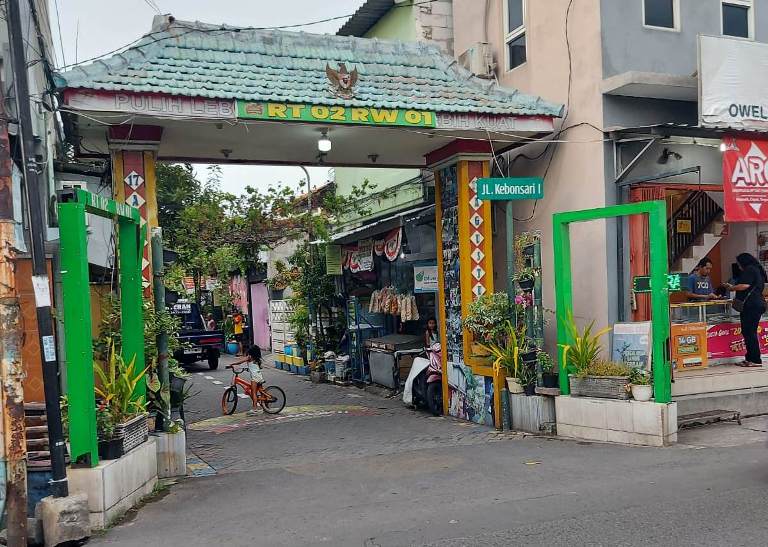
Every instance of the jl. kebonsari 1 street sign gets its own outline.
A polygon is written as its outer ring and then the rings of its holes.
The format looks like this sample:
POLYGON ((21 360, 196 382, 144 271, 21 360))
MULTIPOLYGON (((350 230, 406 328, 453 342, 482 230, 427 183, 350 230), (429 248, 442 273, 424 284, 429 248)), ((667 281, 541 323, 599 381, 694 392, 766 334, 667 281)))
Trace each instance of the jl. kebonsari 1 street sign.
POLYGON ((541 199, 544 197, 543 184, 543 178, 539 177, 505 177, 503 178, 479 178, 476 180, 477 188, 477 199, 482 200, 507 201, 514 200, 541 199))

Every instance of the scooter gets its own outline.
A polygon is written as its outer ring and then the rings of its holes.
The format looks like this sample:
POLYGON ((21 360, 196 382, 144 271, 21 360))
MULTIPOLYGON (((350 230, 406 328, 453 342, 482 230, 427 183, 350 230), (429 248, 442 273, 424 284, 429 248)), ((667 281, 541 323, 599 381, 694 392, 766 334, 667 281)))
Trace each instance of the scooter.
POLYGON ((407 405, 417 408, 427 408, 433 415, 438 416, 442 414, 443 407, 442 398, 442 369, 441 346, 438 342, 426 349, 423 354, 415 358, 404 387, 403 396, 403 402, 407 405))

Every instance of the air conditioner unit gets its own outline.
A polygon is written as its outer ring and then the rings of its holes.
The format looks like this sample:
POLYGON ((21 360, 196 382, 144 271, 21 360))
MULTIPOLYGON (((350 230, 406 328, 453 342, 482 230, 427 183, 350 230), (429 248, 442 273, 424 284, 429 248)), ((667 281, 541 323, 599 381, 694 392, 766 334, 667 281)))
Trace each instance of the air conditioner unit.
POLYGON ((458 60, 461 65, 479 78, 494 78, 495 65, 489 44, 484 42, 476 42, 459 56, 458 60))

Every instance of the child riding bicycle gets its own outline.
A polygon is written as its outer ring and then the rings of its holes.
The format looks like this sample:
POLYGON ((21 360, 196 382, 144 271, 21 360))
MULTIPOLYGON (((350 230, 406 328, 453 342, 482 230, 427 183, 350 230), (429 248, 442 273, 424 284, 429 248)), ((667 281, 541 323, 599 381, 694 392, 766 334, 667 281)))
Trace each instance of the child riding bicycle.
MULTIPOLYGON (((261 351, 258 345, 253 345, 247 350, 247 354, 245 358, 234 363, 233 366, 235 366, 247 363, 249 372, 251 377, 251 393, 255 395, 258 391, 258 386, 263 385, 264 381, 261 364, 262 364, 262 358, 261 351)), ((253 412, 257 410, 257 406, 255 397, 252 397, 253 412)))

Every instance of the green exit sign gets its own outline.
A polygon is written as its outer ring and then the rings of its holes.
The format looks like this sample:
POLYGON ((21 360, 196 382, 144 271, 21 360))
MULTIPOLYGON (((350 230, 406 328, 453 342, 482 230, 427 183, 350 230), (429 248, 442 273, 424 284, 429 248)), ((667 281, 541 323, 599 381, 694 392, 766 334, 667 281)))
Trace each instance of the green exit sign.
POLYGON ((544 197, 543 184, 543 178, 539 177, 509 177, 505 178, 480 178, 476 179, 477 189, 477 198, 481 200, 493 200, 500 201, 534 199, 541 199, 544 197))
MULTIPOLYGON (((687 288, 686 281, 688 274, 684 273, 672 273, 667 275, 667 289, 671 292, 677 292, 685 290, 687 288)), ((651 292, 650 281, 650 276, 636 276, 633 281, 633 291, 636 293, 647 293, 651 292)))

